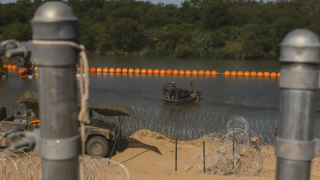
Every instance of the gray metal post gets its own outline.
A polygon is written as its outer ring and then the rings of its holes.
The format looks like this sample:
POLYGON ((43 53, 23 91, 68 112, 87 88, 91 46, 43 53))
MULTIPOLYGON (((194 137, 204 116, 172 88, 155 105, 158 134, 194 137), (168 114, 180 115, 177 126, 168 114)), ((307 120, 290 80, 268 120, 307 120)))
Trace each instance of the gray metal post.
MULTIPOLYGON (((58 147, 59 144, 66 144, 67 141, 72 141, 79 134, 77 122, 77 100, 76 77, 76 65, 78 58, 79 51, 71 46, 65 45, 40 45, 34 44, 32 52, 32 60, 37 64, 39 77, 38 81, 39 99, 39 106, 41 125, 41 133, 40 137, 42 138, 41 151, 40 155, 42 159, 43 175, 44 180, 79 180, 79 160, 78 156, 71 153, 72 149, 77 147, 66 146, 61 148, 58 147)), ((40 6, 36 11, 34 17, 31 22, 33 31, 33 40, 52 41, 70 41, 78 43, 78 20, 75 16, 72 9, 64 2, 53 1, 47 2, 40 6)))
POLYGON ((280 62, 282 63, 281 74, 279 85, 281 89, 280 94, 280 109, 279 107, 280 119, 276 142, 276 151, 277 161, 276 180, 310 180, 310 171, 311 161, 315 154, 314 150, 315 146, 313 133, 313 129, 315 114, 315 110, 316 92, 318 88, 319 71, 318 64, 319 66, 320 48, 319 39, 313 32, 301 29, 297 29, 287 34, 280 46, 280 62))

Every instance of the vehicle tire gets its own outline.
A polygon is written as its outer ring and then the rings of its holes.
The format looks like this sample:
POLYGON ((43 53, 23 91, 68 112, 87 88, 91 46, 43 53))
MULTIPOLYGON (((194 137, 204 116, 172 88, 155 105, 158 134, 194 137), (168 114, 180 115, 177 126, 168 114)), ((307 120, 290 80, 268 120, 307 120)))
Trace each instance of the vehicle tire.
POLYGON ((109 144, 106 138, 100 136, 96 136, 91 138, 90 138, 86 144, 86 150, 88 155, 91 156, 100 157, 104 158, 107 154, 109 149, 109 144))

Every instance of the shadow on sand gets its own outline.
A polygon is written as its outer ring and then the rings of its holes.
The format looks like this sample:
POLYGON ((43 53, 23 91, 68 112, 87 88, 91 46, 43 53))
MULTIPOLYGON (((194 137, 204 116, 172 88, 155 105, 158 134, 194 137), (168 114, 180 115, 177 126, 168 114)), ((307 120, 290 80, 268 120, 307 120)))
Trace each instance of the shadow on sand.
MULTIPOLYGON (((145 149, 145 151, 135 155, 127 160, 124 161, 120 163, 123 163, 129 161, 147 152, 147 151, 151 151, 156 153, 162 156, 162 155, 158 148, 157 147, 146 144, 143 143, 135 139, 127 137, 123 137, 122 139, 118 139, 116 143, 114 149, 114 151, 111 155, 111 150, 110 150, 108 155, 107 156, 108 158, 112 158, 114 156, 118 153, 122 153, 123 152, 129 148, 136 148, 145 149)), ((114 144, 113 143, 109 145, 112 148, 114 144)))

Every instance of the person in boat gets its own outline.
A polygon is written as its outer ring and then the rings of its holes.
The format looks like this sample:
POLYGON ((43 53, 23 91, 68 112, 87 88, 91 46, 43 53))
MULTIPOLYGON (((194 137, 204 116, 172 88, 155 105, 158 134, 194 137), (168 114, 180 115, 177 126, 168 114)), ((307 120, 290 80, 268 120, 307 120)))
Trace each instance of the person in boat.
POLYGON ((193 93, 194 89, 194 83, 193 79, 190 79, 190 84, 191 90, 193 93))
POLYGON ((187 91, 185 87, 183 87, 181 93, 182 98, 183 97, 187 95, 187 91))
POLYGON ((32 70, 34 66, 34 64, 29 61, 26 61, 22 66, 23 68, 27 68, 28 69, 21 74, 22 75, 27 75, 25 74, 29 75, 32 75, 33 74, 33 70, 32 70))
POLYGON ((192 97, 197 97, 198 95, 198 90, 196 88, 192 94, 192 97))
POLYGON ((24 68, 31 69, 33 65, 30 61, 25 61, 25 63, 21 66, 24 68))

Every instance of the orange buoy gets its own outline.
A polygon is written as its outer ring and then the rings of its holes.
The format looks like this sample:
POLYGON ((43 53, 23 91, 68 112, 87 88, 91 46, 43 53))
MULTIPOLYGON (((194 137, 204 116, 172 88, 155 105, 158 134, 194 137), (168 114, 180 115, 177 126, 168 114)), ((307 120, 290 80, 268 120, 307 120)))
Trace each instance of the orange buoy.
POLYGON ((95 73, 96 72, 96 68, 92 67, 90 70, 91 73, 95 73))
POLYGON ((197 75, 198 73, 198 71, 197 70, 193 70, 192 73, 192 75, 197 75))
POLYGON ((140 74, 140 69, 138 68, 135 69, 135 74, 140 74))
POLYGON ((129 74, 133 74, 135 72, 133 68, 129 68, 128 72, 129 74))
POLYGON ((98 67, 97 69, 97 73, 102 73, 103 69, 102 71, 102 68, 98 67))
POLYGON ((19 71, 20 76, 24 70, 24 68, 21 68, 19 71))
POLYGON ((122 69, 121 71, 121 68, 116 68, 116 73, 121 73, 122 69))
POLYGON ((173 70, 172 74, 175 75, 179 74, 179 71, 175 69, 176 70, 173 70))
POLYGON ((232 71, 230 75, 232 76, 236 76, 237 75, 236 71, 232 71))
POLYGON ((8 70, 11 70, 12 69, 12 65, 8 65, 7 69, 8 67, 8 70))
POLYGON ((185 71, 184 70, 180 70, 179 73, 179 75, 184 75, 185 73, 185 71))
POLYGON ((188 70, 184 73, 187 75, 191 75, 191 72, 192 71, 188 70))
POLYGON ((278 75, 274 72, 273 72, 269 75, 272 77, 276 77, 278 75))
POLYGON ((172 70, 168 69, 166 72, 167 75, 171 75, 172 74, 172 70))
POLYGON ((218 74, 217 71, 213 70, 211 73, 211 75, 216 76, 218 74))
POLYGON ((237 76, 243 76, 243 72, 242 71, 238 71, 237 74, 237 76))
POLYGON ((104 68, 103 71, 103 73, 108 73, 109 71, 109 69, 108 68, 104 68))
POLYGON ((115 73, 115 70, 112 66, 109 70, 109 73, 115 73))
POLYGON ((254 71, 252 71, 250 74, 250 76, 254 77, 258 74, 254 71))
POLYGON ((167 72, 163 69, 161 69, 160 72, 160 74, 165 74, 167 72))
POLYGON ((281 72, 277 73, 277 77, 280 77, 280 73, 281 72))
POLYGON ((17 70, 17 65, 13 65, 12 68, 12 70, 17 70))
POLYGON ((211 72, 208 70, 206 70, 205 73, 205 75, 211 75, 211 72))
POLYGON ((143 70, 142 68, 140 72, 142 73, 140 74, 146 74, 147 72, 147 70, 143 68, 143 70))
POLYGON ((244 76, 248 77, 249 75, 250 77, 250 73, 247 71, 245 71, 244 74, 244 76))
POLYGON ((260 70, 257 74, 258 77, 263 77, 263 74, 260 70))
POLYGON ((270 75, 270 73, 268 72, 264 72, 263 76, 265 77, 269 77, 270 75))
POLYGON ((197 73, 200 75, 204 75, 204 72, 205 71, 201 70, 197 73))
POLYGON ((153 70, 152 69, 148 69, 147 72, 147 74, 153 74, 153 70))
MULTIPOLYGON (((36 65, 34 68, 35 73, 36 71, 37 73, 38 68, 36 65)), ((88 69, 88 71, 89 71, 89 70, 88 69)))
POLYGON ((224 74, 226 76, 230 76, 230 71, 225 71, 224 74))
POLYGON ((122 73, 126 74, 128 72, 127 68, 123 68, 122 71, 122 73))
POLYGON ((155 74, 159 74, 161 72, 157 69, 156 69, 152 72, 155 74))

